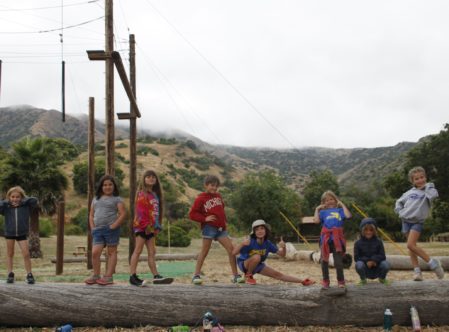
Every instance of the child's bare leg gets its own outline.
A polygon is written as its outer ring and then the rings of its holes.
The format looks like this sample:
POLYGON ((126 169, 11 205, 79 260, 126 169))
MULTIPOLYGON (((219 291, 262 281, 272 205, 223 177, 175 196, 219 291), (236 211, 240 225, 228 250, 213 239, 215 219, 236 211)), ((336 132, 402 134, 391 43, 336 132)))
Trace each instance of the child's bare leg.
POLYGON ((25 269, 27 273, 31 273, 31 262, 30 255, 29 251, 28 240, 24 240, 22 241, 18 241, 18 244, 21 250, 23 256, 25 269))
POLYGON ((287 282, 300 283, 302 283, 303 280, 299 278, 293 276, 287 275, 275 270, 271 267, 265 266, 259 273, 259 274, 273 278, 279 280, 287 282))
POLYGON ((8 274, 13 271, 13 261, 15 245, 15 240, 13 239, 6 239, 7 251, 7 255, 6 260, 7 270, 8 274))
POLYGON ((247 272, 247 274, 252 274, 254 270, 261 261, 261 256, 257 254, 256 254, 244 261, 244 265, 247 272))
POLYGON ((418 267, 419 266, 418 257, 421 257, 425 262, 429 262, 430 261, 430 257, 429 256, 424 250, 417 246, 417 242, 420 236, 420 232, 418 232, 412 229, 409 233, 408 235, 407 242, 407 248, 409 248, 411 261, 414 267, 418 267))
POLYGON ((137 269, 138 262, 145 243, 145 239, 138 235, 135 239, 135 247, 132 255, 130 261, 130 274, 135 274, 137 269))
POLYGON ((114 274, 117 262, 117 246, 109 246, 107 247, 108 259, 107 270, 105 276, 110 277, 114 274))
POLYGON ((155 259, 156 249, 155 242, 155 238, 153 235, 153 237, 146 241, 145 243, 147 248, 148 256, 148 265, 153 275, 157 275, 158 273, 156 264, 155 259))
POLYGON ((92 260, 93 274, 96 275, 100 275, 101 271, 101 262, 100 260, 103 249, 103 245, 102 244, 100 245, 94 245, 92 249, 92 260))
POLYGON ((218 241, 226 250, 228 254, 228 257, 231 268, 233 275, 237 275, 238 274, 236 262, 236 258, 235 257, 232 253, 233 249, 233 245, 232 242, 229 237, 225 236, 227 237, 222 237, 218 239, 218 241))
POLYGON ((209 251, 212 243, 212 239, 207 239, 203 238, 201 252, 200 250, 196 264, 195 271, 195 275, 200 275, 202 266, 209 251))

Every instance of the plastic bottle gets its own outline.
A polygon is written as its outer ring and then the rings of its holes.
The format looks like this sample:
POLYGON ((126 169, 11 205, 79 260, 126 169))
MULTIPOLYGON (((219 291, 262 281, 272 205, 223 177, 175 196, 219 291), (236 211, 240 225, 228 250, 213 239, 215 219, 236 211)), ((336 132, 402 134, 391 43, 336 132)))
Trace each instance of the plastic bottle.
POLYGON ((383 328, 384 326, 384 331, 391 331, 392 329, 393 322, 392 321, 392 314, 391 310, 387 308, 384 313, 384 321, 383 328))
POLYGON ((183 325, 177 325, 179 326, 174 326, 168 329, 170 330, 167 331, 172 332, 190 332, 190 330, 189 326, 183 325))
POLYGON ((54 331, 59 332, 71 332, 72 330, 72 325, 68 324, 61 326, 55 329, 57 330, 54 331))
POLYGON ((411 316, 412 326, 414 332, 418 332, 422 331, 419 316, 416 307, 412 306, 411 305, 410 312, 411 316))
POLYGON ((203 322, 202 320, 203 326, 203 331, 205 332, 209 332, 211 331, 213 326, 214 318, 211 312, 206 312, 203 317, 203 322))

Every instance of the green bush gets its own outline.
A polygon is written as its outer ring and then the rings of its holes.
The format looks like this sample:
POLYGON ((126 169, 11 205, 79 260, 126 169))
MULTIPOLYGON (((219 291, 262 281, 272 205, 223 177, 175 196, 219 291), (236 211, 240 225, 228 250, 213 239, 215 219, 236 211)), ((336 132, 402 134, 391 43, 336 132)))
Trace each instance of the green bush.
POLYGON ((69 224, 64 226, 64 234, 67 235, 85 235, 86 233, 80 226, 73 224, 69 224))
POLYGON ((47 218, 40 218, 39 221, 39 236, 42 237, 50 237, 50 236, 55 234, 55 228, 51 220, 47 218))
MULTIPOLYGON (((175 247, 187 247, 191 244, 191 239, 186 231, 181 228, 177 226, 170 226, 170 246, 175 247)), ((157 241, 158 246, 168 247, 168 225, 165 224, 165 226, 162 232, 158 234, 157 241)))
POLYGON ((88 224, 88 210, 87 208, 83 208, 79 210, 79 212, 73 217, 72 217, 70 223, 80 228, 81 229, 81 233, 83 233, 87 232, 88 224))
POLYGON ((115 146, 117 147, 115 148, 127 148, 128 146, 126 143, 122 142, 121 142, 115 146))

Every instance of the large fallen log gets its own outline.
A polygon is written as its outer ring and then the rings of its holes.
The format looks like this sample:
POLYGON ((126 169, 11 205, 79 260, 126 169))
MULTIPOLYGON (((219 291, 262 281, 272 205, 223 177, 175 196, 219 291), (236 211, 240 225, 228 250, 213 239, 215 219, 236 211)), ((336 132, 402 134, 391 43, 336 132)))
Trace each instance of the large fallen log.
MULTIPOLYGON (((198 256, 198 254, 156 254, 156 260, 166 260, 170 261, 177 260, 196 260, 198 256)), ((64 257, 63 262, 66 263, 80 263, 87 262, 87 258, 85 257, 64 257)), ((147 256, 142 254, 139 258, 139 262, 141 261, 145 261, 147 260, 147 256)), ((56 258, 52 258, 51 261, 52 263, 56 263, 56 258)), ((105 261, 105 257, 103 256, 102 255, 101 260, 103 262, 105 261)))
POLYGON ((0 283, 0 326, 26 326, 47 327, 70 323, 76 326, 120 326, 125 327, 150 325, 157 326, 168 326, 180 324, 194 325, 209 310, 225 325, 332 325, 378 326, 382 324, 384 310, 389 307, 393 313, 394 324, 410 325, 409 305, 416 306, 423 324, 438 325, 449 325, 449 280, 429 280, 424 282, 402 281, 394 282, 389 287, 378 283, 369 283, 363 287, 349 285, 346 292, 337 292, 341 289, 322 290, 317 286, 306 287, 294 285, 205 285, 201 286, 174 284, 170 285, 152 285, 141 288, 128 285, 101 286, 95 285, 40 283, 29 285, 22 283, 10 284, 0 283))
MULTIPOLYGON (((300 260, 313 261, 316 263, 320 263, 320 251, 304 250, 297 250, 292 244, 288 242, 287 245, 287 251, 286 260, 300 260)), ((414 270, 410 260, 410 256, 398 255, 386 255, 386 259, 390 264, 390 270, 414 270)), ((434 258, 440 260, 442 266, 445 271, 449 271, 449 256, 431 256, 434 258)), ((421 270, 426 271, 430 270, 430 266, 419 257, 419 263, 421 270)), ((344 267, 349 268, 352 263, 352 256, 346 254, 344 260, 344 267)), ((332 253, 329 260, 329 264, 332 268, 334 266, 332 253)))
MULTIPOLYGON (((410 256, 398 255, 387 255, 386 257, 388 262, 390 263, 390 270, 414 270, 410 260, 410 256)), ((440 260, 442 266, 445 271, 449 271, 449 256, 432 256, 432 257, 440 260)), ((431 270, 428 264, 419 257, 419 263, 421 270, 431 270)))

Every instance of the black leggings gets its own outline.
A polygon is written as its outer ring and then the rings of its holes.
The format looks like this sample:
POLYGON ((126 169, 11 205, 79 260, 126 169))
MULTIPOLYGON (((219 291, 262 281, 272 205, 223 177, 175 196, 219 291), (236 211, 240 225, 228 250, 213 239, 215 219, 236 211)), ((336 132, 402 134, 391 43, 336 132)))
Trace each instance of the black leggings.
MULTIPOLYGON (((334 244, 332 240, 329 244, 329 249, 332 254, 333 254, 334 266, 336 270, 337 276, 337 280, 340 281, 344 281, 343 262, 343 252, 338 252, 337 254, 334 244)), ((329 280, 329 262, 324 262, 321 258, 321 266, 322 270, 323 280, 329 280)))

